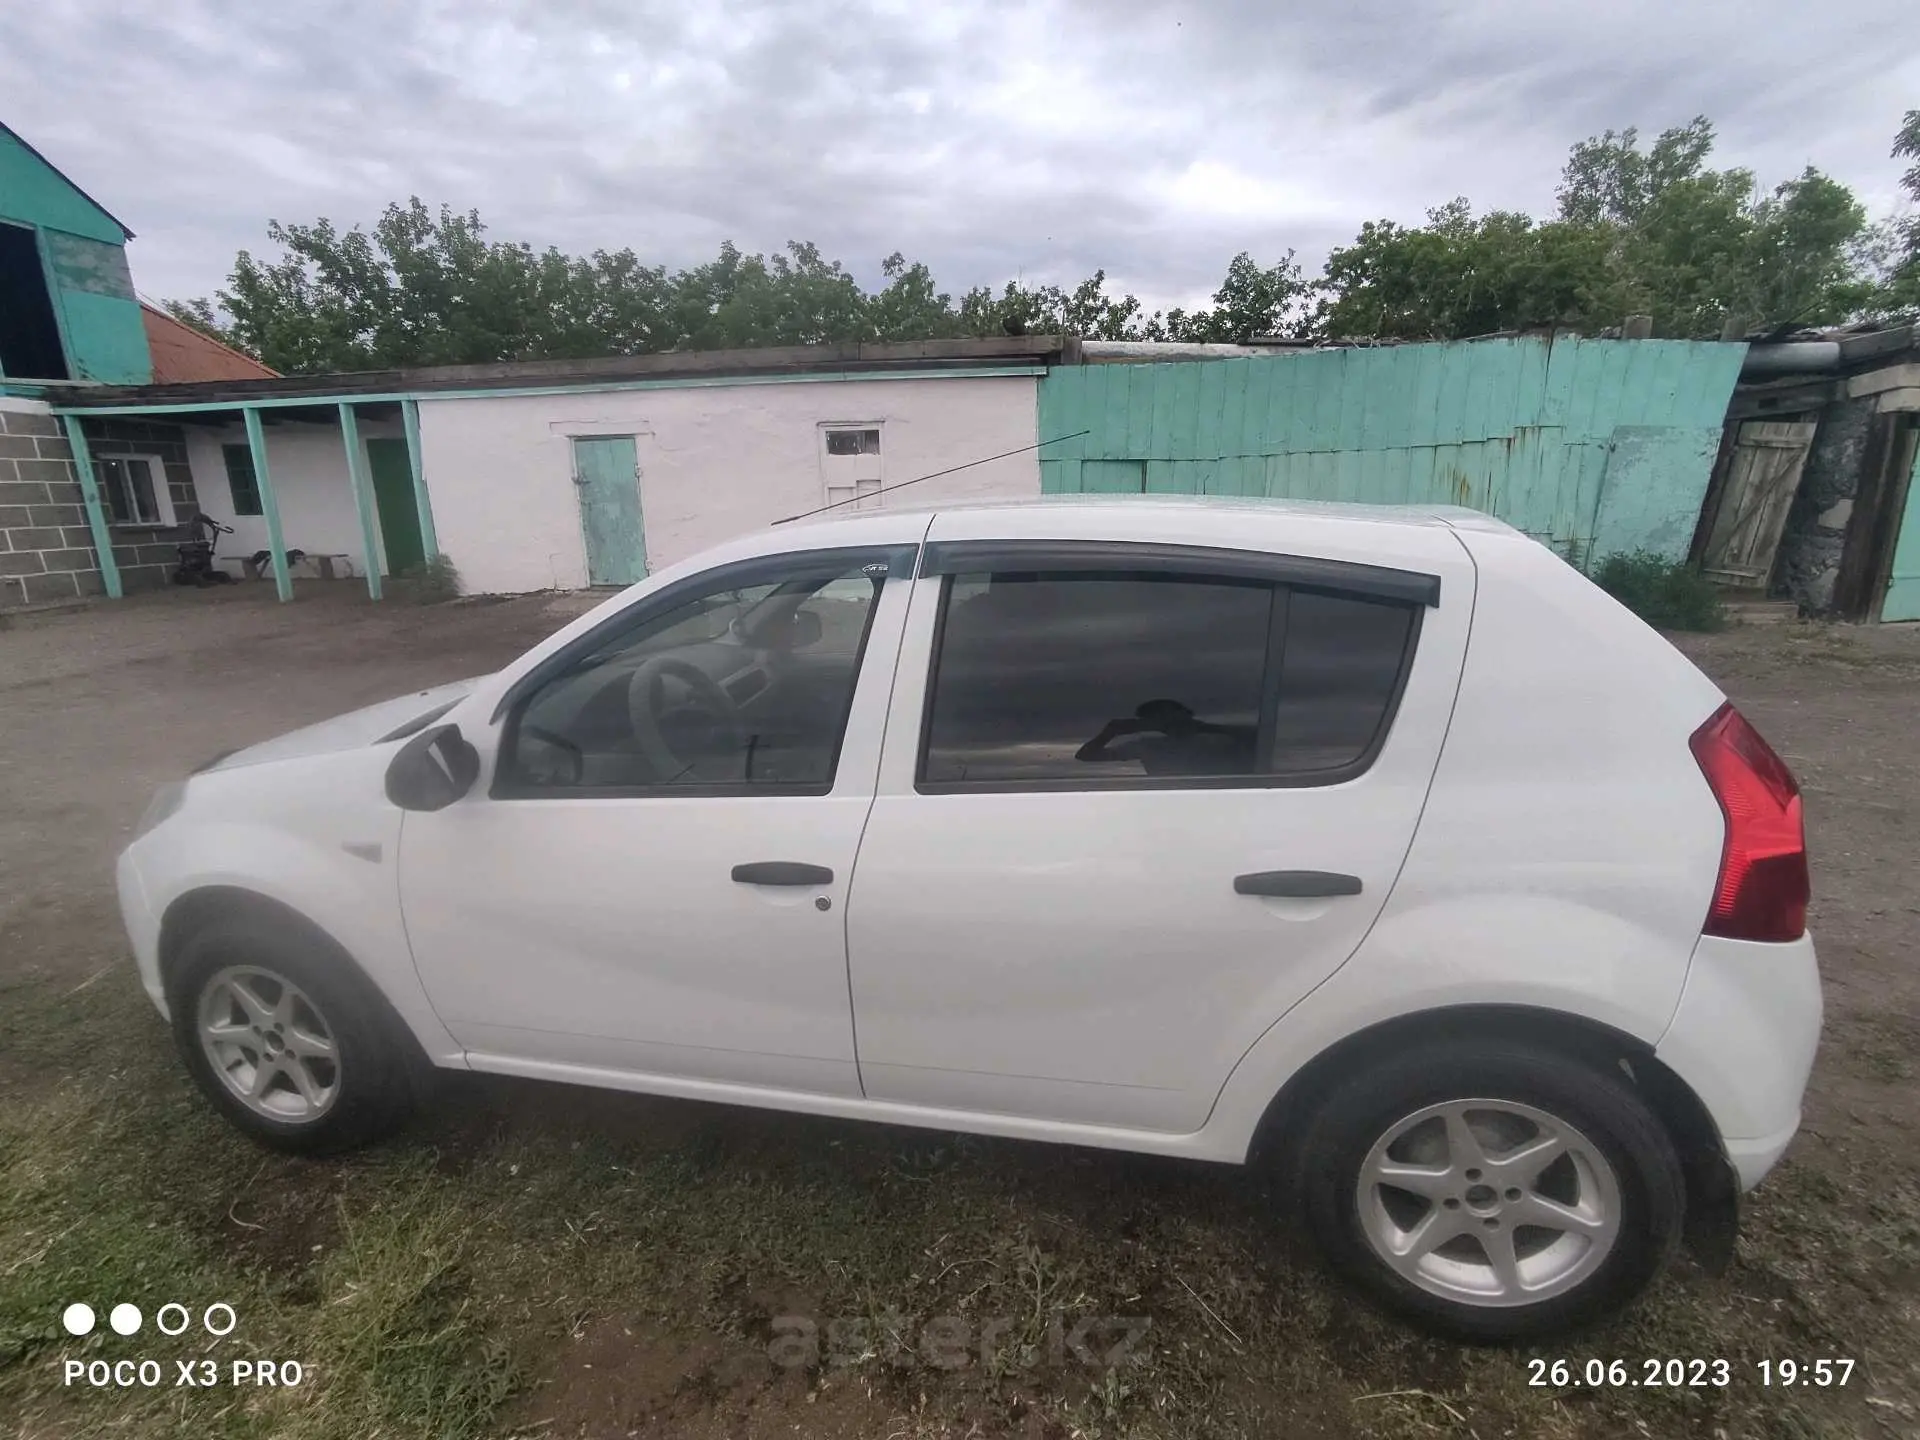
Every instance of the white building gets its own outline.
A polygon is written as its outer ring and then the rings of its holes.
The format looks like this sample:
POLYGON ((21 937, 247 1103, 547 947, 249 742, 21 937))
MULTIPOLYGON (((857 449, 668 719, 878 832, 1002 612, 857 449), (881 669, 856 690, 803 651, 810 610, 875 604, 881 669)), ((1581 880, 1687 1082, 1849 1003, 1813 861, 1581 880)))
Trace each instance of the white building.
MULTIPOLYGON (((234 573, 263 551, 285 595, 294 579, 321 573, 378 577, 405 573, 433 553, 447 556, 467 593, 505 593, 627 583, 744 531, 828 505, 884 506, 887 488, 915 481, 900 503, 1039 495, 1037 382, 1064 342, 1040 337, 649 356, 65 392, 49 399, 89 431, 183 436, 195 505, 235 533, 220 538, 218 564, 234 573), (270 563, 297 551, 291 566, 270 563)), ((98 487, 117 515, 151 504, 155 530, 186 522, 179 484, 140 493, 138 441, 91 461, 98 487)), ((150 458, 156 476, 174 451, 150 458)))

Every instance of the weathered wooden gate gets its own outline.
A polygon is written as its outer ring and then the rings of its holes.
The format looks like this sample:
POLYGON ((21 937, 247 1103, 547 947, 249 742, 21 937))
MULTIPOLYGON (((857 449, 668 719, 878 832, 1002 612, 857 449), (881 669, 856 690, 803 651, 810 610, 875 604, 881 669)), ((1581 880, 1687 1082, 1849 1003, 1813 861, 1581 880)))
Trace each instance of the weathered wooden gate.
POLYGON ((1740 424, 1724 457, 1724 469, 1711 488, 1708 537, 1702 555, 1702 569, 1709 578, 1727 587, 1763 589, 1768 583, 1782 534, 1818 425, 1811 421, 1751 421, 1740 424))

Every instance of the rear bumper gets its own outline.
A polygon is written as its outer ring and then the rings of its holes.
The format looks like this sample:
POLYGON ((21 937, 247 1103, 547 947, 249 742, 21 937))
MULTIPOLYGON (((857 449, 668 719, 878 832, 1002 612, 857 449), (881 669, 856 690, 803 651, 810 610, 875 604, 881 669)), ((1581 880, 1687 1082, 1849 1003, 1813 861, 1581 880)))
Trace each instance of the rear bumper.
POLYGON ((1692 1088, 1711 1116, 1743 1190, 1756 1185, 1780 1158, 1799 1126, 1802 1099, 1818 1043, 1823 1006, 1814 947, 1810 935, 1788 944, 1764 944, 1703 937, 1696 948, 1678 1009, 1656 1048, 1657 1057, 1692 1088))
POLYGON ((1796 1133, 1800 1122, 1800 1115, 1797 1108, 1792 1123, 1774 1135, 1752 1138, 1730 1138, 1722 1140, 1729 1160, 1740 1177, 1743 1189, 1750 1189, 1773 1168, 1782 1156, 1796 1133))

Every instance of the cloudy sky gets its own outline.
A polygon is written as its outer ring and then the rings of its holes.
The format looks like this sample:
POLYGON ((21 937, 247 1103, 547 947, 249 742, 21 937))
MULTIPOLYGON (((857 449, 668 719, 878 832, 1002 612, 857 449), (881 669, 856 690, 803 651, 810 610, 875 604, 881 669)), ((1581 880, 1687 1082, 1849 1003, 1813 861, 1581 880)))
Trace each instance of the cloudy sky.
POLYGON ((1920 8, 1911 0, 1855 0, 1841 9, 1800 0, 1434 0, 453 0, 162 0, 13 0, 0 9, 0 116, 138 233, 130 252, 137 283, 150 296, 204 295, 220 285, 239 247, 263 248, 266 219, 366 222, 407 194, 479 209, 497 236, 576 250, 625 247, 670 266, 708 259, 725 237, 751 250, 809 238, 871 283, 890 250, 928 262, 945 289, 1023 278, 1070 283, 1098 268, 1154 304, 1204 298, 1236 250, 1269 262, 1291 246, 1311 265, 1370 217, 1414 220, 1449 196, 1545 213, 1569 144, 1611 126, 1655 131, 1703 112, 1719 126, 1718 163, 1748 165, 1769 185, 1813 163, 1853 185, 1877 214, 1895 204, 1898 167, 1886 153, 1904 109, 1920 105, 1920 8))

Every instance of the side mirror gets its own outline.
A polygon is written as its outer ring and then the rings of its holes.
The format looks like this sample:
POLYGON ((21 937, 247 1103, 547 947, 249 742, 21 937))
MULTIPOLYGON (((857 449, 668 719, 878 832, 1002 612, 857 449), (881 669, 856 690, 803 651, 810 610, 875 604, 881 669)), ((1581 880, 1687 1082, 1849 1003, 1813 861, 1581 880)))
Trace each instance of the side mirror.
POLYGON ((818 613, 807 609, 796 610, 792 618, 788 649, 803 649, 819 643, 823 634, 823 623, 818 613))
POLYGON ((441 810, 466 794, 478 777, 480 765, 478 750, 463 738, 457 725, 447 724, 430 728, 409 740, 391 759, 385 778, 385 793, 391 802, 405 811, 434 811, 441 810))

